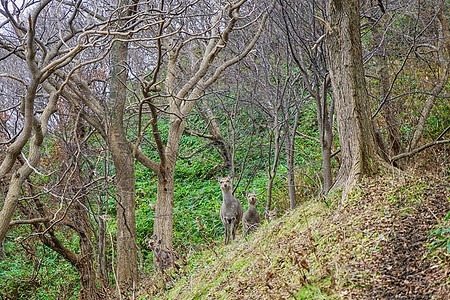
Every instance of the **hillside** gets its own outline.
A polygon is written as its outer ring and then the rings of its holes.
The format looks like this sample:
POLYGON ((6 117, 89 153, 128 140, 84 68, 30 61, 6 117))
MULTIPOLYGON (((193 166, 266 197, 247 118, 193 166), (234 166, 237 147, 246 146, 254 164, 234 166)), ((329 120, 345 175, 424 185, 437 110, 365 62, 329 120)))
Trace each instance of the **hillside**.
POLYGON ((233 243, 227 246, 220 245, 188 258, 185 265, 178 270, 148 280, 141 286, 140 297, 150 299, 363 299, 447 299, 450 295, 450 254, 441 248, 428 254, 433 238, 428 238, 433 230, 450 225, 443 220, 450 209, 450 186, 448 178, 430 175, 417 178, 411 176, 393 177, 383 177, 366 180, 343 203, 337 193, 324 201, 312 200, 272 222, 266 223, 251 237, 243 240, 241 236, 233 243), (165 287, 165 291, 161 294, 160 287, 165 287))

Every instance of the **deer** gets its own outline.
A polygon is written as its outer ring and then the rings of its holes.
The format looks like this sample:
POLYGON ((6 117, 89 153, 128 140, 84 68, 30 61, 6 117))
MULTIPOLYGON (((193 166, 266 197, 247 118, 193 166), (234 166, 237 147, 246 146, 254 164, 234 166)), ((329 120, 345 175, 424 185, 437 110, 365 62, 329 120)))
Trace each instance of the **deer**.
POLYGON ((229 244, 230 238, 234 241, 236 229, 241 221, 243 214, 243 209, 241 204, 239 200, 233 196, 233 191, 232 184, 233 176, 229 174, 229 176, 222 178, 216 176, 214 177, 219 184, 222 192, 223 200, 220 210, 220 217, 223 224, 225 228, 225 245, 229 244))
POLYGON ((257 193, 253 192, 247 194, 248 208, 248 210, 244 212, 243 219, 242 219, 244 235, 245 236, 250 233, 256 230, 259 226, 261 222, 261 219, 259 214, 257 210, 256 209, 256 194, 257 193))

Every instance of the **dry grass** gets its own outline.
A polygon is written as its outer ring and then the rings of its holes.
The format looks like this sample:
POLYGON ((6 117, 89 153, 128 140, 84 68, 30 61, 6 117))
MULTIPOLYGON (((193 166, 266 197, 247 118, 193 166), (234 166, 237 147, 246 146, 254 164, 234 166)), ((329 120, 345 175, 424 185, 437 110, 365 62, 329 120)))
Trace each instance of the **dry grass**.
POLYGON ((346 299, 377 298, 377 294, 398 282, 398 289, 390 288, 390 295, 407 295, 408 291, 401 288, 404 278, 389 268, 401 266, 401 257, 415 256, 420 258, 411 262, 411 269, 418 274, 423 274, 418 281, 412 283, 417 287, 416 294, 431 296, 438 298, 447 295, 450 283, 447 278, 449 267, 448 256, 442 253, 422 258, 428 251, 426 238, 429 232, 450 209, 450 189, 445 178, 429 177, 420 179, 411 177, 384 178, 366 180, 355 190, 346 203, 341 203, 339 195, 331 196, 327 201, 330 207, 323 202, 312 201, 270 223, 265 224, 246 240, 238 240, 227 246, 220 246, 190 258, 183 270, 165 277, 165 285, 154 278, 141 289, 142 298, 177 299, 346 299), (413 241, 400 249, 396 244, 399 237, 413 241), (423 225, 412 231, 408 229, 412 222, 419 222, 423 225), (432 273, 429 277, 426 268, 432 267, 432 273))

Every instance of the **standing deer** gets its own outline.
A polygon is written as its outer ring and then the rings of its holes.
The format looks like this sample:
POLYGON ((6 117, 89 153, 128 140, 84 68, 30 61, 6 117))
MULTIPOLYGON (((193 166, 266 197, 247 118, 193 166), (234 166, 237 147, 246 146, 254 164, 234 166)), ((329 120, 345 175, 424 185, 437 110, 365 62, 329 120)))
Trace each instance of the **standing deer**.
POLYGON ((256 230, 259 225, 260 225, 261 221, 260 216, 257 210, 256 209, 256 194, 255 192, 247 194, 248 208, 248 210, 244 213, 242 221, 243 222, 243 226, 244 236, 256 230))
POLYGON ((239 200, 234 197, 232 193, 232 178, 233 180, 232 174, 228 176, 223 178, 214 177, 219 182, 223 197, 223 202, 221 206, 220 213, 221 220, 225 228, 225 245, 229 244, 230 236, 234 241, 236 229, 241 221, 243 213, 243 209, 241 204, 239 200))

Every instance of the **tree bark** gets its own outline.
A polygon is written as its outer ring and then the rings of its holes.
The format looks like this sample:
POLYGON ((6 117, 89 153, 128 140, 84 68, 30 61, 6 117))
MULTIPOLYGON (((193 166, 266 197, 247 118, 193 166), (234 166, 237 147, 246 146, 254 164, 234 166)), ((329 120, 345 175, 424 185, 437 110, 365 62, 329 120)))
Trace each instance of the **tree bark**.
POLYGON ((209 139, 213 142, 212 145, 220 156, 223 162, 223 166, 222 166, 225 171, 232 171, 232 156, 230 146, 221 133, 219 123, 218 125, 217 119, 214 115, 211 107, 205 98, 202 97, 199 102, 196 103, 202 117, 208 124, 207 129, 208 127, 209 136, 203 135, 199 135, 209 139))
POLYGON ((323 194, 327 194, 330 189, 333 181, 331 169, 331 151, 333 139, 332 125, 333 115, 329 113, 328 108, 327 95, 330 82, 330 77, 326 76, 323 81, 321 94, 318 90, 315 94, 316 103, 317 109, 317 117, 319 128, 320 140, 322 159, 322 168, 324 173, 323 184, 323 194))
POLYGON ((136 235, 135 212, 135 181, 133 151, 126 137, 123 121, 124 110, 126 102, 126 95, 127 89, 126 84, 128 71, 126 67, 128 52, 128 46, 127 42, 115 41, 111 51, 111 89, 108 109, 108 113, 110 120, 107 142, 111 153, 115 169, 115 176, 117 207, 117 230, 116 234, 117 242, 117 258, 116 269, 117 279, 120 285, 131 285, 138 280, 138 269, 136 235))
MULTIPOLYGON (((273 128, 274 134, 273 132, 274 138, 273 144, 274 150, 272 165, 268 165, 268 171, 267 169, 268 175, 267 191, 266 204, 266 219, 268 219, 268 213, 271 209, 272 205, 272 197, 273 185, 274 181, 277 171, 278 167, 278 163, 281 152, 280 140, 281 138, 281 129, 278 123, 278 114, 279 108, 276 108, 273 119, 273 128)), ((271 155, 269 152, 269 159, 271 155)), ((270 158, 269 161, 270 163, 270 158)))
POLYGON ((348 192, 362 177, 375 175, 389 166, 382 158, 376 139, 373 123, 372 123, 364 73, 360 32, 360 23, 359 0, 344 1, 340 0, 330 0, 328 9, 329 13, 329 23, 330 27, 327 38, 327 54, 333 91, 339 135, 339 139, 341 150, 341 163, 336 180, 331 190, 343 188, 343 195, 345 198, 348 192))
POLYGON ((289 128, 289 122, 285 122, 286 142, 285 146, 286 156, 287 169, 288 183, 288 191, 289 197, 290 209, 296 209, 297 203, 295 177, 294 159, 295 157, 295 136, 298 125, 299 114, 298 110, 295 114, 293 123, 292 128, 293 129, 289 128))

